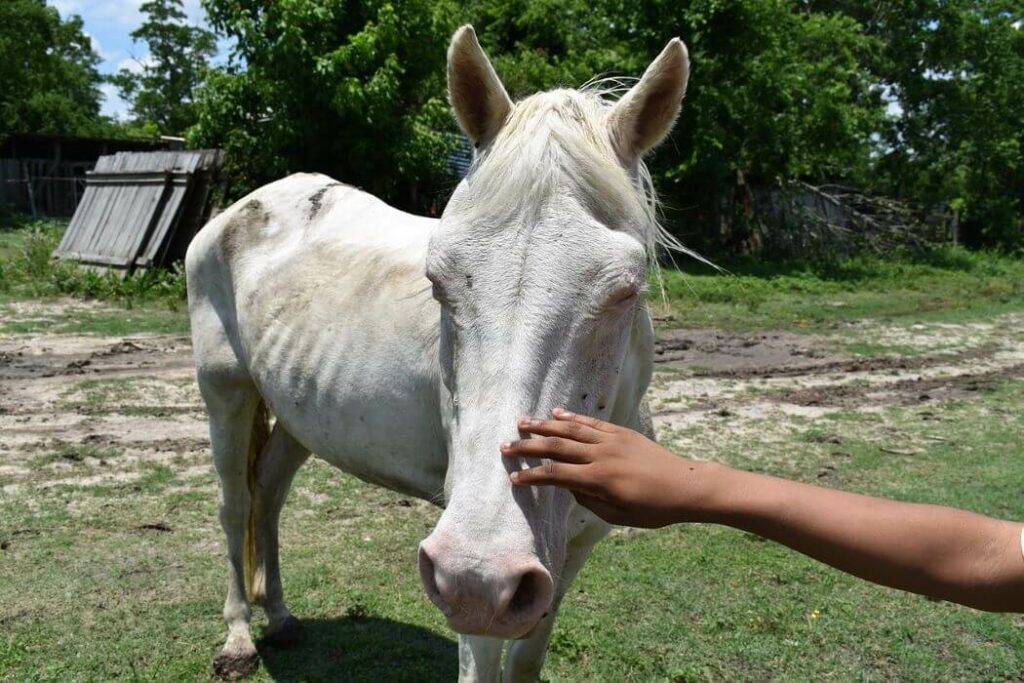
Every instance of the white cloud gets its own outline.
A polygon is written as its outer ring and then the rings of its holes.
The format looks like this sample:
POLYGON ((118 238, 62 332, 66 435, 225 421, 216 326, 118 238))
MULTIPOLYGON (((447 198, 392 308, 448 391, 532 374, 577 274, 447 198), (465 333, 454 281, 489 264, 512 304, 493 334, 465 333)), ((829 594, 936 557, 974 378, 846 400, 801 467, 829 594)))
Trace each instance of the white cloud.
POLYGON ((151 65, 156 61, 149 53, 140 58, 130 57, 120 60, 114 68, 114 72, 118 74, 123 68, 136 75, 142 73, 144 67, 151 65))
POLYGON ((123 52, 119 50, 108 50, 98 38, 87 30, 83 30, 83 34, 89 38, 93 50, 98 54, 102 61, 107 62, 115 60, 123 54, 123 52))
POLYGON ((71 14, 82 14, 81 7, 81 3, 77 0, 51 0, 51 5, 57 9, 61 17, 66 17, 71 14))
POLYGON ((51 0, 51 4, 57 8, 63 18, 71 14, 80 15, 87 25, 95 25, 118 26, 130 31, 141 22, 141 14, 139 10, 143 0, 51 0))
POLYGON ((128 103, 120 97, 116 88, 113 84, 105 83, 100 87, 103 98, 103 102, 100 113, 122 121, 128 119, 128 103))
MULTIPOLYGON (((50 0, 51 5, 57 8, 61 15, 78 14, 89 23, 102 22, 116 24, 131 30, 141 24, 142 18, 140 7, 144 0, 50 0)), ((184 0, 183 7, 189 23, 206 25, 206 13, 201 4, 201 0, 184 0)))
POLYGON ((184 8, 188 18, 188 22, 191 24, 207 25, 206 13, 201 4, 201 0, 184 0, 184 8))

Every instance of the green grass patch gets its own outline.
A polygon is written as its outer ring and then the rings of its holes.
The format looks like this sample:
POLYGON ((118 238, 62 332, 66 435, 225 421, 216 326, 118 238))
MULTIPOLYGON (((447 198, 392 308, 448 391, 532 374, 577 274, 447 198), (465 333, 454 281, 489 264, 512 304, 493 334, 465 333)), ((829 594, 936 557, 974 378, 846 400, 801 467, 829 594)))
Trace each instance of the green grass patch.
MULTIPOLYGON (((669 312, 677 319, 673 324, 696 327, 716 327, 735 330, 765 329, 815 330, 836 321, 863 318, 899 318, 905 320, 962 320, 1024 309, 1024 261, 990 252, 971 252, 956 248, 945 248, 923 257, 895 260, 861 257, 837 264, 767 264, 744 262, 729 265, 730 274, 713 274, 704 269, 662 271, 669 312)), ((656 311, 661 307, 658 283, 652 280, 651 290, 656 311)))
MULTIPOLYGON (((721 527, 693 524, 637 534, 616 534, 599 545, 566 599, 554 631, 544 681, 867 680, 1015 680, 1024 668, 1024 618, 983 613, 864 583, 752 535, 721 527)), ((99 485, 39 488, 0 498, 0 539, 7 545, 0 555, 0 680, 206 679, 225 632, 220 616, 225 580, 224 549, 217 519, 217 486, 213 471, 184 480, 182 463, 139 465, 142 478, 99 485)), ((282 568, 288 604, 307 626, 308 639, 295 649, 267 651, 255 680, 367 680, 448 681, 456 677, 456 640, 420 589, 415 562, 416 544, 431 530, 439 511, 364 483, 314 459, 299 472, 281 522, 282 568)), ((979 392, 977 399, 944 403, 940 415, 933 406, 891 407, 879 413, 848 411, 790 423, 791 439, 769 439, 771 430, 736 433, 728 450, 689 453, 719 459, 739 467, 897 499, 940 503, 1019 520, 1024 473, 1019 447, 1024 430, 1024 382, 1015 379, 979 392)), ((257 609, 253 634, 263 620, 257 609)))
POLYGON ((98 306, 91 309, 73 306, 59 306, 47 307, 46 314, 27 318, 16 315, 10 307, 3 305, 4 296, 0 295, 0 333, 11 334, 53 333, 60 334, 86 334, 102 336, 118 336, 122 337, 145 333, 176 334, 187 334, 190 329, 186 307, 171 310, 158 303, 138 303, 129 308, 110 306, 98 306))
POLYGON ((53 220, 21 221, 0 231, 0 311, 7 303, 31 300, 44 300, 67 296, 111 303, 106 307, 71 307, 68 312, 40 315, 14 315, 8 310, 0 315, 0 332, 9 334, 47 332, 66 333, 85 333, 116 336, 144 332, 179 333, 188 331, 185 275, 180 265, 170 270, 152 269, 126 276, 114 271, 102 272, 70 262, 54 261, 52 255, 66 227, 66 223, 53 220))

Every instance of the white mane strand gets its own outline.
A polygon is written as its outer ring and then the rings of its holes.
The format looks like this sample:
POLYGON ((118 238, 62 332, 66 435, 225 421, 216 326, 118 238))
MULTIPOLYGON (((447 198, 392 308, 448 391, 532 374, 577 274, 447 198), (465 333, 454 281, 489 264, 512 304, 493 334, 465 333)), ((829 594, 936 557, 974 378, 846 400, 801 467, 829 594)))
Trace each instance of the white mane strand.
POLYGON ((659 204, 648 169, 640 160, 630 172, 620 163, 608 134, 606 116, 614 102, 613 96, 627 88, 619 79, 602 79, 586 84, 580 90, 558 89, 533 95, 516 103, 509 118, 493 142, 477 155, 466 178, 468 198, 479 197, 482 201, 468 201, 467 206, 486 207, 490 220, 522 213, 527 198, 539 208, 547 198, 570 191, 610 227, 631 233, 645 245, 650 262, 655 265, 658 247, 685 254, 714 267, 709 261, 684 245, 662 227, 658 219, 659 204))

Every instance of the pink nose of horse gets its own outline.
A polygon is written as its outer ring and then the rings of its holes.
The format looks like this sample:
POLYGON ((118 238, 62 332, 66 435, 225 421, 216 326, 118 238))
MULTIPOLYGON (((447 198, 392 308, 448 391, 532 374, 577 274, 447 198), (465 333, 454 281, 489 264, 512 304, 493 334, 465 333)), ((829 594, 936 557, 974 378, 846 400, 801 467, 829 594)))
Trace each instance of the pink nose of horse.
POLYGON ((550 574, 535 558, 519 562, 512 560, 490 562, 486 560, 464 558, 461 554, 452 552, 447 543, 438 543, 432 535, 421 543, 419 551, 419 566, 422 583, 430 599, 446 616, 451 627, 461 633, 507 638, 520 638, 531 630, 550 608, 553 595, 553 582, 550 574))

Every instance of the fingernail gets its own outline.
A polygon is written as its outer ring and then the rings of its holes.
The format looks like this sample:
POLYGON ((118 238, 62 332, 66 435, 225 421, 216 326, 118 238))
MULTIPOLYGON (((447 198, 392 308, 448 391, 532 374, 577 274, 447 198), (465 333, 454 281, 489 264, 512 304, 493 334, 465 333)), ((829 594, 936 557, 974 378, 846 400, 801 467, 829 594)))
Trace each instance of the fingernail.
POLYGON ((556 408, 552 411, 554 415, 561 417, 573 417, 573 413, 562 408, 556 408))
POLYGON ((500 444, 500 448, 502 451, 506 451, 510 449, 511 447, 511 443, 509 442, 504 442, 500 444))
POLYGON ((522 416, 518 418, 518 424, 521 426, 528 426, 530 423, 530 418, 525 416, 522 416))
POLYGON ((510 473, 510 478, 513 483, 518 483, 520 476, 518 471, 512 471, 514 472, 510 473))

